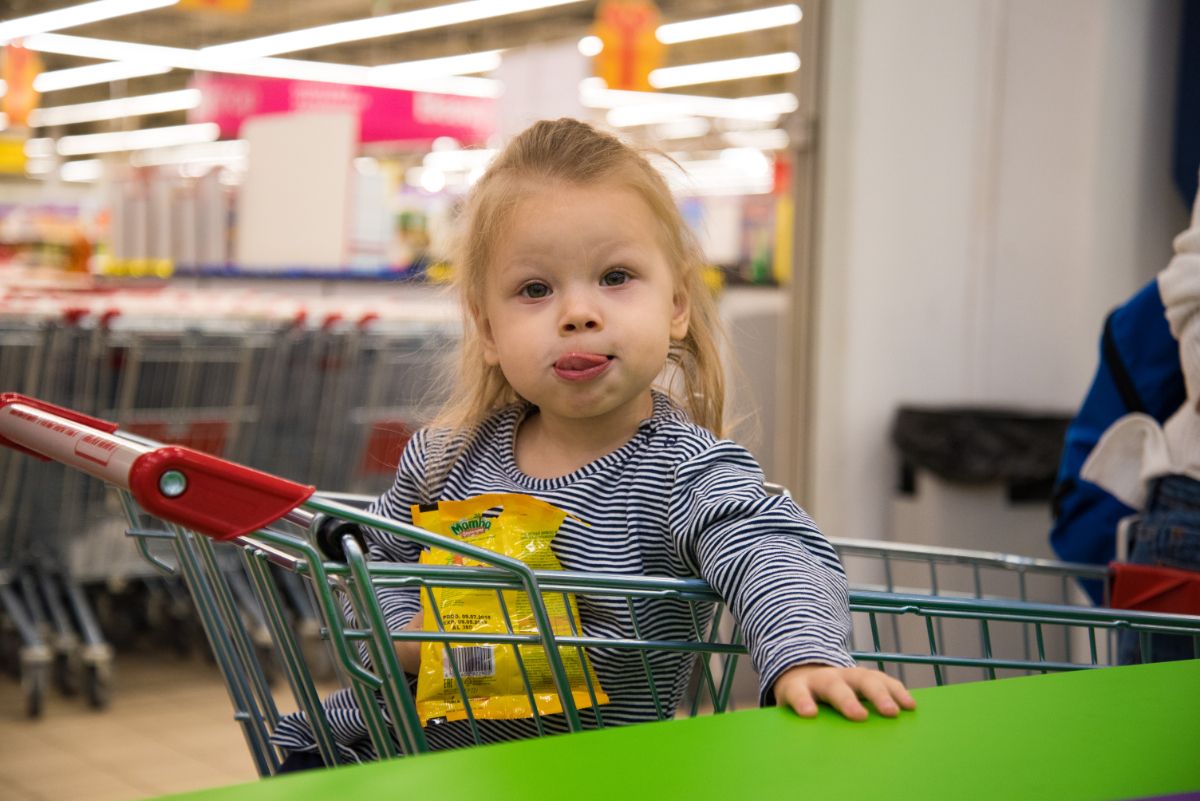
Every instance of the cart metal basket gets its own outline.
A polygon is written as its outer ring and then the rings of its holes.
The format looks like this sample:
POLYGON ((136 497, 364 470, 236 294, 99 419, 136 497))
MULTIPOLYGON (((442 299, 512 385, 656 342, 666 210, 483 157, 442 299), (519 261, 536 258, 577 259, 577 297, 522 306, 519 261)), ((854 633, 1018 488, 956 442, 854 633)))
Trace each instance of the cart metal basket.
MULTIPOLYGON (((611 648, 631 655, 644 666, 645 690, 660 718, 730 710, 737 670, 746 651, 736 621, 731 621, 721 598, 702 580, 533 570, 521 562, 364 511, 354 497, 317 494, 310 488, 181 447, 168 447, 118 431, 106 422, 18 395, 0 395, 0 442, 56 461, 104 480, 118 490, 142 555, 165 572, 180 575, 191 592, 256 767, 263 776, 277 772, 281 755, 269 739, 280 719, 279 707, 219 558, 219 550, 233 550, 241 560, 268 621, 279 663, 297 707, 306 715, 325 764, 343 763, 306 656, 291 627, 278 576, 298 577, 320 615, 323 635, 366 720, 370 741, 379 756, 418 754, 431 748, 394 646, 404 640, 442 643, 449 674, 461 696, 473 740, 483 741, 467 688, 461 648, 507 644, 544 651, 567 731, 604 726, 602 711, 582 715, 573 698, 562 655, 611 648), (392 630, 386 624, 378 592, 393 587, 416 589, 427 596, 442 587, 470 587, 497 594, 503 608, 506 591, 525 595, 537 621, 536 631, 515 631, 509 618, 506 632, 487 634, 448 631, 439 617, 433 631, 392 630), (597 638, 577 629, 554 631, 544 598, 554 594, 599 596, 625 603, 637 633, 640 604, 678 604, 690 611, 691 632, 671 640, 597 638), (354 533, 362 525, 482 562, 488 567, 446 567, 368 561, 354 533), (690 672, 690 684, 661 669, 666 653, 690 672)), ((1188 637, 1200 657, 1200 617, 1124 611, 985 594, 983 574, 991 570, 1018 576, 1021 588, 1037 577, 1060 583, 1095 569, 1021 558, 842 541, 843 556, 874 561, 888 578, 896 562, 913 562, 934 575, 956 564, 979 578, 974 592, 949 590, 939 575, 921 592, 902 591, 892 578, 884 589, 851 589, 850 604, 857 621, 853 657, 889 671, 928 669, 933 682, 1091 668, 1110 663, 1109 633, 1120 630, 1138 631, 1148 649, 1153 635, 1188 637), (1011 642, 1002 635, 1011 627, 1022 635, 1011 642), (1060 651, 1051 646, 1056 638, 1068 646, 1060 651), (903 639, 919 631, 920 643, 903 639)), ((588 694, 594 699, 598 689, 584 671, 588 694)), ((528 694, 534 692, 523 664, 518 660, 528 694)), ((538 731, 552 727, 534 712, 538 731)))

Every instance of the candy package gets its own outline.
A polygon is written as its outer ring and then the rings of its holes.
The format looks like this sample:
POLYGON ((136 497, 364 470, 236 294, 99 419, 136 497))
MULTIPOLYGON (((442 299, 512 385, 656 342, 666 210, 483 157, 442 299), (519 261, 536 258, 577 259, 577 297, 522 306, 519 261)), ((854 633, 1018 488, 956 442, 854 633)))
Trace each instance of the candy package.
MULTIPOLYGON (((422 642, 416 704, 423 723, 433 719, 458 720, 467 718, 454 669, 455 665, 470 702, 472 715, 478 719, 509 719, 533 717, 533 704, 540 715, 562 713, 562 707, 543 647, 524 645, 422 642)), ((537 571, 562 569, 550 545, 568 513, 532 497, 516 494, 488 494, 461 501, 446 501, 412 508, 414 525, 519 560, 537 571)), ((438 631, 438 616, 447 632, 509 633, 505 612, 515 634, 538 632, 527 592, 446 587, 432 589, 433 601, 423 592, 423 630, 438 631)), ((572 645, 558 647, 577 709, 609 703, 586 655, 572 645)), ((542 594, 554 634, 566 637, 581 630, 575 596, 553 592, 542 594)), ((421 564, 474 566, 485 564, 436 548, 421 553, 421 564)))

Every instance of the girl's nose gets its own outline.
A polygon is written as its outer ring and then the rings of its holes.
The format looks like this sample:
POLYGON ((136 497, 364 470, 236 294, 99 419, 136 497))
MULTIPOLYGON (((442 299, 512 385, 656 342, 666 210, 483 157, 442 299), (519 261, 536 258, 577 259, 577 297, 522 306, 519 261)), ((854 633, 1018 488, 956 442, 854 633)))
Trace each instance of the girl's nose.
POLYGON ((568 298, 563 310, 560 326, 563 333, 573 333, 586 330, 591 331, 602 329, 601 318, 594 306, 585 299, 577 296, 568 298))

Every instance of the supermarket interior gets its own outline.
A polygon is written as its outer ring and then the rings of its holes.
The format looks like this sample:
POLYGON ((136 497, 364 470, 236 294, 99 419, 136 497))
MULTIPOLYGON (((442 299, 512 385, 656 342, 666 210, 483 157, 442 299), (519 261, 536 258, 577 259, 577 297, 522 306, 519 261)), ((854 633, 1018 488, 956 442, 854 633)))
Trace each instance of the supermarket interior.
MULTIPOLYGON (((1045 786, 1002 780, 980 797, 1134 798, 1200 791, 1200 766, 1173 750, 1200 740, 1200 660, 1175 669, 1131 664, 1200 658, 1200 1, 1181 0, 0 0, 0 801, 133 801, 201 790, 197 798, 279 798, 256 789, 289 780, 289 798, 395 791, 562 797, 555 775, 589 798, 619 791, 572 771, 613 771, 586 748, 633 761, 631 796, 694 797, 779 791, 777 768, 760 767, 780 736, 762 706, 826 664, 872 707, 870 748, 899 765, 914 741, 948 757, 921 797, 960 797, 953 760, 1029 760, 1032 748, 958 743, 938 703, 1011 705, 1014 731, 1040 685, 1089 707, 1088 686, 1132 694, 1151 729, 1189 718, 1175 736, 1129 741, 1118 717, 1047 720, 1039 759, 1090 763, 1045 786), (662 775, 628 722, 681 732, 664 753, 694 760, 696 747, 727 755, 729 788, 692 763, 662 775), (572 153, 541 173, 514 154, 538 121, 578 119, 572 153), (557 310, 557 362, 536 380, 514 366, 537 307, 557 310), (394 773, 310 770, 285 780, 297 753, 327 766, 510 739, 436 760, 385 760, 394 773), (631 299, 651 284, 669 294, 671 336, 635 358, 658 328, 631 299), (916 692, 921 710, 885 721, 872 668, 916 692), (634 399, 593 412, 593 387, 617 393, 642 361, 654 366, 634 399), (1162 677, 1192 685, 1190 713, 1148 688, 1162 677), (734 710, 725 729, 679 718, 734 710), (525 276, 504 294, 478 270, 525 276), (585 293, 563 265, 598 270, 585 293), (533 778, 518 768, 534 758, 557 766, 533 778), (627 351, 596 355, 609 329, 627 351), (602 727, 591 739, 536 736, 602 727), (1094 768, 1111 748, 1121 771, 1094 768)), ((838 743, 841 706, 806 683, 824 704, 817 720, 838 743)), ((857 744, 832 749, 828 769, 849 777, 857 744)))

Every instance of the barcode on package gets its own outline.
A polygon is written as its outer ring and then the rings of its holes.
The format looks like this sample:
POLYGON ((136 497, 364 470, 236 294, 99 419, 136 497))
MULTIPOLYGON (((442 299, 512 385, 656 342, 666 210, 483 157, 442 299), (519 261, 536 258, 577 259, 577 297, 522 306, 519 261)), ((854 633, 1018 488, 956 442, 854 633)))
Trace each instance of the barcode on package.
MULTIPOLYGON (((495 676, 494 646, 452 646, 451 650, 458 667, 459 675, 464 678, 483 677, 495 676)), ((443 650, 443 660, 444 678, 450 679, 455 675, 447 653, 443 650)))

